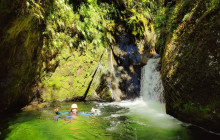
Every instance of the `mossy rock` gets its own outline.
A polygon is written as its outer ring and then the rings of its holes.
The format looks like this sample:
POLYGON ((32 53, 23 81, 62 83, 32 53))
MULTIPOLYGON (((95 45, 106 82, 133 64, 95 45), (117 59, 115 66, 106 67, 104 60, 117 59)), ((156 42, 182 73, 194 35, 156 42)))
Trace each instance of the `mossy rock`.
POLYGON ((179 16, 184 20, 180 22, 171 35, 167 36, 166 43, 162 60, 162 65, 161 72, 165 95, 167 113, 172 115, 183 121, 194 123, 213 131, 220 132, 219 117, 220 107, 219 105, 220 97, 219 93, 220 89, 220 75, 219 71, 220 67, 219 62, 220 64, 220 43, 218 42, 220 35, 219 27, 220 27, 219 13, 220 5, 220 1, 213 1, 212 4, 206 0, 196 3, 191 1, 189 5, 193 5, 187 14, 190 13, 190 16, 179 16))

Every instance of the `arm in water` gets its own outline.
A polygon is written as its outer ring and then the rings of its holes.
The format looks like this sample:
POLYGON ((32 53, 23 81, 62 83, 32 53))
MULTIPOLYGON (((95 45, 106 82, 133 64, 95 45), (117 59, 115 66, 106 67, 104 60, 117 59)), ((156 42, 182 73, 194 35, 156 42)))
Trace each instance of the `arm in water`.
POLYGON ((97 109, 92 108, 90 112, 89 113, 83 112, 79 112, 78 114, 86 116, 89 116, 93 114, 96 114, 96 111, 97 109))
POLYGON ((92 112, 87 113, 85 112, 79 112, 78 114, 85 116, 89 116, 93 114, 92 112))
MULTIPOLYGON (((56 115, 53 119, 54 121, 58 121, 58 120, 62 118, 58 115, 67 114, 70 112, 66 112, 62 113, 58 112, 59 109, 57 107, 55 110, 54 108, 54 113, 55 111, 56 115)), ((67 118, 68 118, 68 117, 67 116, 67 118)))
MULTIPOLYGON (((85 116, 89 116, 93 114, 92 112, 87 113, 85 112, 78 112, 77 114, 85 116)), ((72 116, 68 116, 65 118, 71 119, 75 117, 72 116)))
MULTIPOLYGON (((77 115, 89 116, 93 114, 92 112, 86 113, 88 112, 78 112, 77 115)), ((71 116, 67 116, 67 118, 68 118, 70 119, 75 117, 71 116)))
MULTIPOLYGON (((85 116, 89 116, 93 114, 94 114, 95 111, 92 107, 91 112, 88 113, 84 112, 77 112, 77 105, 73 104, 76 106, 72 107, 71 112, 67 112, 61 113, 57 111, 60 109, 56 108, 54 111, 56 114, 55 118, 54 116, 54 121, 56 121, 60 118, 62 117, 59 117, 59 115, 71 113, 73 116, 74 114, 77 115, 79 114, 85 116)), ((66 118, 70 119, 74 117, 72 116, 67 116, 66 118)))
POLYGON ((57 115, 68 114, 70 112, 66 112, 62 113, 58 112, 59 109, 57 107, 54 111, 57 115))
MULTIPOLYGON (((88 113, 84 112, 79 112, 76 114, 78 114, 86 116, 92 115, 94 112, 92 108, 91 112, 88 113)), ((58 115, 67 114, 71 112, 66 112, 62 113, 58 112, 58 108, 57 108, 53 111, 58 115)), ((68 117, 69 117, 69 116, 68 115, 68 117)), ((70 115, 70 117, 71 117, 71 116, 70 115)))
MULTIPOLYGON (((66 114, 70 112, 65 113, 67 112, 63 113, 56 112, 57 115, 55 116, 53 120, 55 121, 59 121, 57 120, 61 118, 59 115, 64 114, 66 114)), ((83 112, 79 112, 78 114, 85 116, 89 116, 93 114, 92 112, 87 113, 83 112)), ((75 117, 72 116, 67 116, 64 118, 71 119, 75 117)), ((63 118, 63 117, 62 116, 62 118, 63 118)))

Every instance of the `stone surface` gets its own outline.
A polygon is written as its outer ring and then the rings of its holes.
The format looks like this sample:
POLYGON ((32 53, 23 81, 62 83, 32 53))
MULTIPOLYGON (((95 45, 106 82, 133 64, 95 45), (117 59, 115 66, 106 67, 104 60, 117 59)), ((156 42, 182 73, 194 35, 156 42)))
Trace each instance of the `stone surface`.
MULTIPOLYGON (((213 131, 220 132, 220 67, 220 44, 219 40, 220 36, 220 21, 219 4, 206 6, 210 2, 206 1, 199 1, 198 3, 191 2, 192 7, 187 10, 191 13, 187 17, 182 14, 175 17, 185 20, 179 22, 177 27, 174 31, 173 34, 167 37, 162 61, 162 67, 161 71, 165 94, 166 106, 167 113, 172 115, 177 118, 184 121, 193 123, 213 131)), ((180 10, 178 14, 181 13, 181 7, 180 10)))

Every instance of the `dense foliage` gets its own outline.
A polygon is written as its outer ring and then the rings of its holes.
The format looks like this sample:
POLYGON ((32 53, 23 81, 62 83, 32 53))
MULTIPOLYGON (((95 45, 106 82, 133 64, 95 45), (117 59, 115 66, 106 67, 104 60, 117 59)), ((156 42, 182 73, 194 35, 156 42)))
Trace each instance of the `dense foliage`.
MULTIPOLYGON (((104 4, 99 5, 95 2, 91 2, 81 3, 80 7, 74 10, 72 6, 68 4, 68 1, 55 1, 48 9, 48 15, 46 15, 46 30, 42 33, 45 37, 43 49, 44 47, 45 57, 47 53, 51 54, 51 59, 49 60, 50 66, 55 66, 56 70, 52 67, 55 71, 50 72, 46 72, 44 77, 39 84, 44 94, 42 96, 43 100, 57 100, 70 99, 78 96, 82 96, 86 90, 92 74, 99 63, 99 59, 105 48, 109 46, 114 39, 111 34, 114 29, 114 23, 111 18, 111 14, 107 14, 115 11, 112 5, 104 4)), ((97 86, 92 86, 90 94, 94 91, 97 86)), ((95 81, 94 84, 97 85, 99 81, 95 81)), ((106 63, 102 63, 102 66, 105 67, 106 63)), ((49 63, 45 63, 45 68, 46 66, 49 63)), ((106 60, 107 53, 104 58, 106 60)))

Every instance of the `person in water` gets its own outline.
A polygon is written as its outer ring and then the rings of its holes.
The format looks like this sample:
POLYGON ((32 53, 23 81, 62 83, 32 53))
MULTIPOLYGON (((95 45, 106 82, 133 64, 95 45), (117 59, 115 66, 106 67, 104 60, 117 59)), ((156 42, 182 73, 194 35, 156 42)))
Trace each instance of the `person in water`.
POLYGON ((92 107, 91 112, 87 113, 83 112, 78 112, 78 108, 77 104, 72 104, 71 109, 71 111, 69 112, 60 113, 58 108, 57 108, 53 111, 55 112, 57 116, 53 118, 55 119, 53 120, 58 120, 59 116, 60 115, 64 114, 68 114, 70 115, 66 117, 69 118, 73 118, 79 114, 81 115, 88 116, 92 115, 94 113, 94 109, 92 107))

